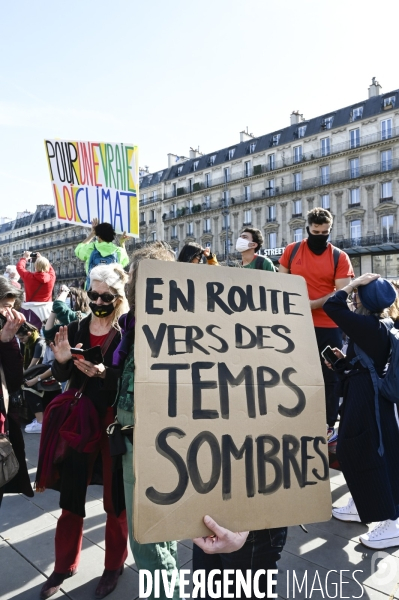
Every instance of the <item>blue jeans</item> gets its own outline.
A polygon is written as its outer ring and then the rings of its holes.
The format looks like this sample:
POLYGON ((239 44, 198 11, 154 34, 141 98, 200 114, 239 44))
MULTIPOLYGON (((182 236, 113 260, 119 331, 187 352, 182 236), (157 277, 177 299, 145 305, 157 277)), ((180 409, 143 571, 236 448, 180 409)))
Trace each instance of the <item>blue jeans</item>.
MULTIPOLYGON (((231 553, 213 554, 207 554, 195 544, 193 547, 193 570, 205 569, 207 577, 211 570, 218 569, 223 572, 226 569, 241 570, 245 578, 246 570, 252 570, 252 578, 257 570, 263 569, 266 571, 270 569, 277 569, 277 561, 281 558, 281 553, 285 544, 287 535, 287 527, 268 529, 253 531, 250 532, 246 542, 240 550, 231 553)), ((267 598, 267 579, 266 575, 261 575, 259 581, 259 591, 265 593, 265 598, 267 598)), ((232 576, 234 583, 229 589, 230 593, 235 589, 235 580, 232 576)), ((222 580, 222 574, 218 577, 214 577, 214 581, 218 580, 222 580)), ((253 593, 251 598, 255 599, 256 597, 253 593)), ((205 597, 210 598, 207 593, 205 597)))

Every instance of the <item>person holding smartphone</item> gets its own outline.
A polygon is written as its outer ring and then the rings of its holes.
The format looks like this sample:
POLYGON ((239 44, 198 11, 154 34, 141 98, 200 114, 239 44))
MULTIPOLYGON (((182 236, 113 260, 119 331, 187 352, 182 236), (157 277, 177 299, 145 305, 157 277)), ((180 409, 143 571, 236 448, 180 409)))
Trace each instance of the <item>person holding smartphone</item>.
POLYGON ((382 377, 391 349, 389 330, 384 322, 386 311, 396 300, 396 292, 391 283, 377 275, 368 273, 358 277, 328 298, 323 307, 326 314, 350 337, 346 356, 337 348, 332 349, 338 360, 334 364, 334 369, 343 379, 343 400, 337 446, 337 457, 352 496, 346 506, 333 509, 333 517, 343 521, 357 521, 365 523, 379 522, 359 538, 360 542, 369 548, 382 549, 399 545, 399 430, 395 416, 394 404, 380 395, 374 387, 370 372, 358 355, 358 347, 373 361, 378 376, 382 377), (348 307, 348 296, 355 300, 356 308, 355 313, 348 307))
MULTIPOLYGON (((87 294, 90 300, 90 315, 80 321, 74 321, 67 327, 61 326, 52 345, 55 358, 52 368, 52 372, 57 381, 70 381, 70 387, 79 390, 85 383, 84 394, 98 414, 100 429, 94 433, 99 440, 96 451, 84 453, 70 448, 60 464, 57 487, 60 491, 61 516, 58 520, 55 539, 55 569, 41 589, 40 598, 48 598, 58 592, 65 578, 75 575, 79 564, 83 534, 83 518, 85 514, 85 501, 87 486, 91 479, 96 460, 101 453, 104 509, 107 515, 105 531, 105 568, 95 591, 95 598, 103 598, 114 590, 122 573, 127 554, 128 527, 124 502, 114 506, 112 488, 117 483, 113 480, 112 463, 106 431, 107 426, 114 421, 114 403, 121 370, 112 366, 113 354, 122 338, 118 320, 128 309, 124 289, 128 277, 119 264, 98 265, 90 272, 90 289, 87 294), (87 349, 101 345, 104 358, 103 362, 96 364, 84 359, 73 358, 71 348, 87 349)), ((42 448, 49 448, 42 441, 46 439, 46 411, 42 433, 38 470, 36 479, 39 490, 46 486, 42 476, 45 464, 49 462, 49 453, 42 453, 42 448)))

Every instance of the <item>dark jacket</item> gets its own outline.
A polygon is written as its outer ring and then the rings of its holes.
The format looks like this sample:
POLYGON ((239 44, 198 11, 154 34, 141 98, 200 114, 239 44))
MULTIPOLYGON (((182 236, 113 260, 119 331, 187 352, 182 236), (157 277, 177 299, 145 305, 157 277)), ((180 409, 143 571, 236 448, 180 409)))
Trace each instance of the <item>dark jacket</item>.
MULTIPOLYGON (((89 378, 84 392, 92 401, 99 413, 100 417, 104 417, 108 406, 110 406, 114 403, 119 379, 121 373, 120 369, 112 367, 113 354, 121 339, 119 331, 115 336, 104 357, 104 363, 107 368, 105 379, 97 378, 89 378)), ((54 360, 52 367, 52 372, 56 380, 62 382, 66 381, 70 379, 70 388, 80 388, 85 379, 84 374, 75 367, 72 360, 65 364, 61 364, 54 360)), ((79 343, 83 344, 82 349, 90 349, 90 334, 89 327, 92 316, 90 315, 79 322, 75 321, 68 325, 68 337, 71 347, 75 347, 79 343)))
POLYGON ((368 370, 357 361, 354 365, 349 364, 356 356, 354 344, 358 345, 374 361, 377 372, 381 377, 388 359, 390 348, 389 334, 385 326, 376 315, 364 316, 351 312, 347 304, 347 293, 341 290, 327 300, 323 308, 328 315, 350 338, 346 359, 337 362, 337 367, 343 378, 343 401, 337 446, 337 456, 360 517, 365 523, 399 518, 399 430, 392 403, 380 396, 379 401, 380 422, 384 452, 381 457, 378 452, 380 442, 376 415, 373 384, 368 370))
MULTIPOLYGON (((8 422, 9 436, 17 459, 19 463, 19 470, 17 474, 10 482, 0 489, 0 497, 6 493, 22 493, 30 497, 34 496, 28 473, 26 461, 24 440, 19 421, 18 409, 17 411, 10 404, 8 414, 8 422)), ((18 391, 21 387, 23 379, 23 360, 18 343, 15 337, 10 342, 6 343, 0 342, 0 361, 3 367, 9 394, 18 391)), ((4 405, 2 397, 0 403, 2 413, 4 414, 4 405)))

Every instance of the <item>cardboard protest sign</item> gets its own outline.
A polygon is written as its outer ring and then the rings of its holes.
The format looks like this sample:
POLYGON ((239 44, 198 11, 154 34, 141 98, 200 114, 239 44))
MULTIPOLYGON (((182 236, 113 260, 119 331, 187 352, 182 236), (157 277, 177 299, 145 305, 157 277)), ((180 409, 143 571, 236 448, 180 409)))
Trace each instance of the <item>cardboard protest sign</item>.
POLYGON ((328 520, 331 514, 324 386, 305 280, 301 277, 260 271, 147 260, 140 262, 136 290, 134 470, 136 479, 134 494, 134 538, 143 543, 189 538, 209 534, 201 519, 208 513, 221 525, 235 531, 252 530, 328 520))
POLYGON ((85 142, 58 140, 44 140, 55 202, 57 221, 89 225, 95 217, 101 222, 107 222, 112 224, 116 232, 120 233, 126 231, 129 236, 139 237, 139 221, 138 216, 139 196, 138 147, 131 144, 121 144, 98 142, 85 142))

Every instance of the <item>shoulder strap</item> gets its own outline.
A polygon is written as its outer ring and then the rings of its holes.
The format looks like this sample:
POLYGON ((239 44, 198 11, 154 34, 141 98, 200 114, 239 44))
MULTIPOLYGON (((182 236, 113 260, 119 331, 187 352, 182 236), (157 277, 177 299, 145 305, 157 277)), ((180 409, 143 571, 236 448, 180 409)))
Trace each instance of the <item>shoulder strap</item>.
POLYGON ((33 299, 36 295, 38 291, 39 291, 43 284, 43 282, 41 282, 37 289, 35 291, 33 295, 32 296, 31 301, 33 301, 33 299))
POLYGON ((341 250, 334 246, 333 247, 333 251, 334 269, 334 280, 335 278, 335 277, 339 261, 341 254, 341 250))
POLYGON ((4 399, 5 415, 7 417, 8 410, 9 404, 9 395, 4 372, 2 364, 0 364, 0 371, 1 383, 3 399, 4 399))
POLYGON ((262 256, 258 255, 256 258, 255 265, 255 269, 263 269, 264 258, 262 256))
POLYGON ((117 333, 117 331, 113 326, 107 336, 102 345, 100 345, 103 355, 104 357, 108 350, 113 340, 117 333))
POLYGON ((294 258, 301 244, 301 242, 297 242, 293 248, 289 259, 289 264, 288 266, 290 272, 291 270, 291 265, 294 258))

